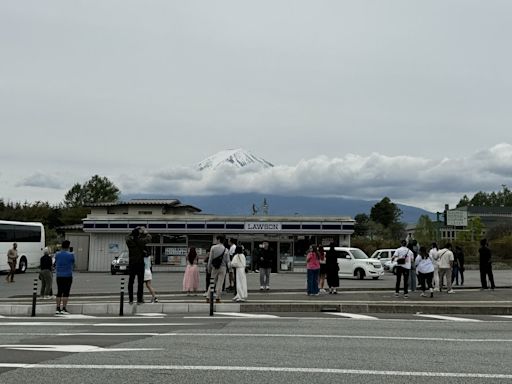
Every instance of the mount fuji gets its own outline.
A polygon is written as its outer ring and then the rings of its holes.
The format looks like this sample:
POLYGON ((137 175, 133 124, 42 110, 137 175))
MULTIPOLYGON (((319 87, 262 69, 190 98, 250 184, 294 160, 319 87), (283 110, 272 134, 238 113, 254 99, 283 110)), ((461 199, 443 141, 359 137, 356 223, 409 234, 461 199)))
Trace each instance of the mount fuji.
POLYGON ((233 166, 238 168, 253 167, 258 169, 274 167, 274 165, 262 158, 255 155, 248 151, 241 148, 236 149, 232 149, 221 151, 201 161, 196 167, 199 171, 211 169, 216 169, 222 166, 227 165, 233 166))

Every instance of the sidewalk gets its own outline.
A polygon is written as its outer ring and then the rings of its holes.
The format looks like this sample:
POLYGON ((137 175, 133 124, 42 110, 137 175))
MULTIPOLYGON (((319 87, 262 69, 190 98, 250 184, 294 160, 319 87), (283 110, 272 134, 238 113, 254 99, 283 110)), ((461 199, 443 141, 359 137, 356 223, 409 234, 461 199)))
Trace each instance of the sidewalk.
MULTIPOLYGON (((436 292, 434 298, 419 296, 419 291, 411 292, 408 299, 394 296, 394 275, 388 274, 381 280, 368 280, 342 279, 338 295, 307 296, 303 287, 305 276, 298 274, 271 275, 271 291, 259 291, 258 274, 248 274, 249 298, 246 303, 235 303, 231 301, 233 293, 223 293, 221 304, 215 304, 215 311, 251 313, 337 311, 353 313, 405 313, 458 314, 512 315, 512 288, 505 283, 510 281, 511 271, 499 271, 495 272, 497 288, 495 291, 480 291, 477 273, 468 273, 464 287, 454 287, 456 292, 452 294, 436 292)), ((106 274, 76 273, 74 279, 68 310, 73 314, 94 315, 119 315, 120 301, 120 286, 121 276, 111 276, 106 274)), ((140 313, 209 313, 209 307, 203 295, 188 296, 180 291, 181 274, 165 273, 155 273, 153 284, 158 291, 159 304, 128 305, 125 287, 124 315, 140 313)), ((32 307, 32 286, 36 273, 28 273, 17 277, 17 282, 13 284, 0 283, 3 294, 0 298, 0 316, 30 316, 32 307)), ((41 300, 38 296, 36 310, 36 315, 49 315, 54 313, 55 307, 53 300, 41 300)), ((150 301, 147 290, 145 290, 146 300, 150 301)))

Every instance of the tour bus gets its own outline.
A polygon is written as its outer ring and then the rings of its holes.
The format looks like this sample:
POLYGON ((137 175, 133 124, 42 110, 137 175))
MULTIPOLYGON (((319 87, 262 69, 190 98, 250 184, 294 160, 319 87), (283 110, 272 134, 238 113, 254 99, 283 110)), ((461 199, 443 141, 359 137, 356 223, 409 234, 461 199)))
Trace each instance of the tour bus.
POLYGON ((43 224, 36 222, 28 222, 6 221, 0 220, 0 271, 7 271, 10 269, 7 261, 7 251, 12 248, 13 243, 17 243, 18 256, 17 265, 18 272, 23 273, 29 268, 35 268, 39 267, 40 259, 43 253, 45 246, 45 233, 43 224))

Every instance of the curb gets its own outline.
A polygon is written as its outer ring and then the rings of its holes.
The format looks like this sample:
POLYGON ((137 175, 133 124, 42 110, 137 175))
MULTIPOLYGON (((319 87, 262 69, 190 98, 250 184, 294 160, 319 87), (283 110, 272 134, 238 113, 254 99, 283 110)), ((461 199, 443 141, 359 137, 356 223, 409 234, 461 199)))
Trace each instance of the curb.
MULTIPOLYGON (((342 312, 360 314, 375 313, 408 314, 426 313, 431 314, 497 315, 512 315, 512 306, 508 304, 491 304, 461 303, 445 305, 439 305, 439 303, 368 303, 363 302, 357 303, 333 303, 327 302, 305 303, 226 303, 214 304, 214 312, 249 313, 287 313, 342 312)), ((171 303, 142 304, 141 306, 124 304, 124 315, 150 314, 176 314, 183 313, 208 314, 210 306, 205 303, 171 303)), ((68 309, 71 314, 82 315, 119 315, 120 303, 94 303, 92 304, 69 304, 68 309)), ((20 305, 2 304, 0 308, 0 316, 25 316, 30 317, 32 308, 30 304, 20 305)), ((56 307, 52 304, 43 304, 36 307, 36 315, 53 315, 56 307)))

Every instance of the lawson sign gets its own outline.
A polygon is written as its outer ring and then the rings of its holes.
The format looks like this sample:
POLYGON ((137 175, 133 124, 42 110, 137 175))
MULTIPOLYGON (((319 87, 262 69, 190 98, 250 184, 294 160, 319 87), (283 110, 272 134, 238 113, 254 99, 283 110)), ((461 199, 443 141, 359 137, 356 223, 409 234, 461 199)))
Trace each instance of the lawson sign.
POLYGON ((263 232, 270 231, 281 231, 282 227, 281 228, 281 223, 277 223, 273 222, 274 223, 256 222, 246 222, 245 225, 245 230, 248 231, 259 231, 263 232))

